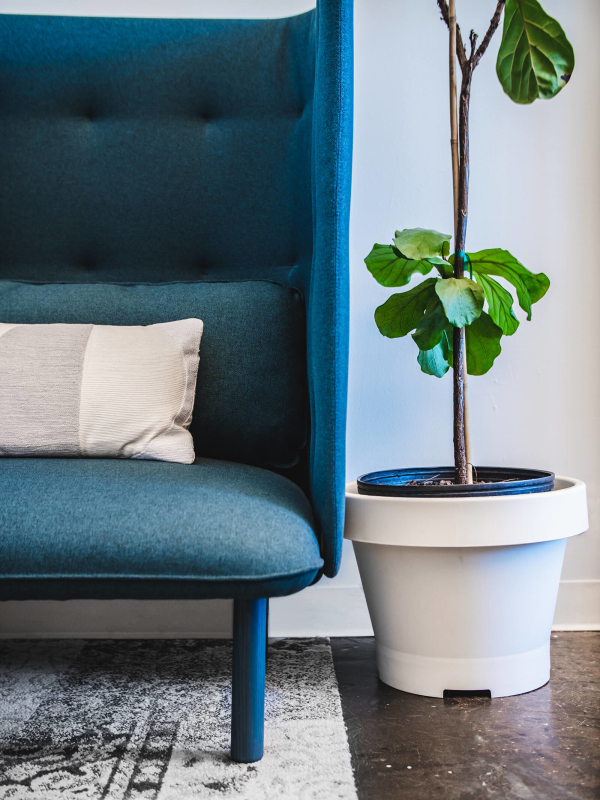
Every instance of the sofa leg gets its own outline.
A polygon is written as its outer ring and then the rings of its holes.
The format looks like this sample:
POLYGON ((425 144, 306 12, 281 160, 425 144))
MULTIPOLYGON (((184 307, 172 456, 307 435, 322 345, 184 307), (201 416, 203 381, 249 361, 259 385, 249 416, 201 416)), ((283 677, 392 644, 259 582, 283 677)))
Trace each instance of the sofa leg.
POLYGON ((269 600, 267 597, 266 602, 266 611, 265 634, 265 660, 268 660, 269 654, 269 600))
POLYGON ((263 598, 258 600, 234 599, 232 702, 231 754, 233 761, 246 763, 260 760, 263 755, 265 672, 265 647, 267 600, 263 598))

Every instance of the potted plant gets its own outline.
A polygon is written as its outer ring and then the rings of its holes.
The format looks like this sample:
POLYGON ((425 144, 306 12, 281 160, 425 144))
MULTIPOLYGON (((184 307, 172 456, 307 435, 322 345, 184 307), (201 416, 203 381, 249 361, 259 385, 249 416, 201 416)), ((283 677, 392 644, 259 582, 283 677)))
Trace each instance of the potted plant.
POLYGON ((426 228, 398 230, 391 244, 376 244, 364 261, 374 278, 385 287, 412 287, 393 295, 375 311, 375 321, 382 335, 395 339, 412 333, 422 371, 439 379, 452 370, 455 466, 388 470, 365 475, 347 486, 346 537, 353 542, 376 638, 379 675, 384 682, 408 692, 441 697, 445 690, 487 692, 496 697, 531 691, 549 680, 549 639, 567 538, 588 529, 585 485, 576 479, 555 477, 553 472, 472 465, 468 419, 467 375, 485 375, 501 352, 501 337, 515 335, 520 323, 513 309, 513 294, 530 321, 532 308, 547 292, 551 283, 545 274, 531 272, 510 253, 497 247, 469 253, 466 247, 469 177, 469 109, 473 74, 505 14, 496 70, 503 89, 514 102, 525 104, 554 97, 569 81, 574 67, 574 51, 559 23, 545 12, 537 0, 498 0, 489 28, 479 46, 473 30, 466 45, 456 21, 455 0, 436 0, 449 31, 450 111, 455 237, 426 228), (463 73, 457 102, 456 61, 463 73))

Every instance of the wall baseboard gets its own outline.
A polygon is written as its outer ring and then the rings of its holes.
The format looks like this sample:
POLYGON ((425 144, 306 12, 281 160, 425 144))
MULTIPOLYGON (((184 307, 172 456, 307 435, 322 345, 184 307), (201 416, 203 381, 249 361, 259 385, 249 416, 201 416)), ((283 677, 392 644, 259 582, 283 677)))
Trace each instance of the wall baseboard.
POLYGON ((72 601, 7 601, 0 603, 0 639, 21 638, 35 639, 54 638, 158 638, 231 638, 232 620, 232 601, 220 600, 182 601, 88 600, 72 601))
POLYGON ((563 624, 553 624, 552 629, 553 631, 558 632, 596 631, 600 631, 600 623, 567 623, 563 624))
POLYGON ((553 626, 553 630, 564 631, 600 630, 600 580, 561 580, 553 626))
POLYGON ((339 586, 332 582, 324 585, 318 584, 296 595, 273 599, 270 604, 270 636, 372 636, 373 632, 362 586, 339 586))
MULTIPOLYGON (((8 601, 0 603, 0 639, 21 638, 230 638, 232 626, 232 602, 223 600, 181 601, 85 601, 8 601)), ((270 635, 275 637, 334 636, 369 636, 373 634, 362 587, 354 585, 339 585, 332 581, 318 584, 298 594, 272 600, 270 606, 270 635)), ((560 631, 600 630, 600 580, 561 582, 553 630, 560 631)))

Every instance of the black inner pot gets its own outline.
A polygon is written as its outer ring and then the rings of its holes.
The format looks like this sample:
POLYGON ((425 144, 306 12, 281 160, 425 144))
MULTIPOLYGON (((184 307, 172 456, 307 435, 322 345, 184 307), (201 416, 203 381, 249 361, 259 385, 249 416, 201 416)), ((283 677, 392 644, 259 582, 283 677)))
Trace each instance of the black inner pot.
POLYGON ((480 497, 535 493, 551 491, 554 486, 555 473, 538 470, 501 467, 474 467, 474 480, 486 482, 467 485, 456 484, 444 485, 435 484, 425 485, 408 485, 413 481, 448 480, 453 481, 455 477, 454 467, 411 468, 368 473, 359 477, 357 482, 358 494, 397 497, 480 497))

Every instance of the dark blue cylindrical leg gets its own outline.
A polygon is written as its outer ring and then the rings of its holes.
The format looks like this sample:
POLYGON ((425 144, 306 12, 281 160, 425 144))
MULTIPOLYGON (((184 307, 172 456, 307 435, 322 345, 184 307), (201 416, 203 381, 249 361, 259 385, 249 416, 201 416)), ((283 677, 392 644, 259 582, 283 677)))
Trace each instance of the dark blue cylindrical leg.
POLYGON ((268 660, 269 654, 269 600, 267 597, 266 602, 266 611, 265 634, 265 659, 268 660))
POLYGON ((263 757, 265 670, 265 646, 267 599, 256 600, 234 599, 233 654, 231 757, 238 762, 255 762, 263 757))

